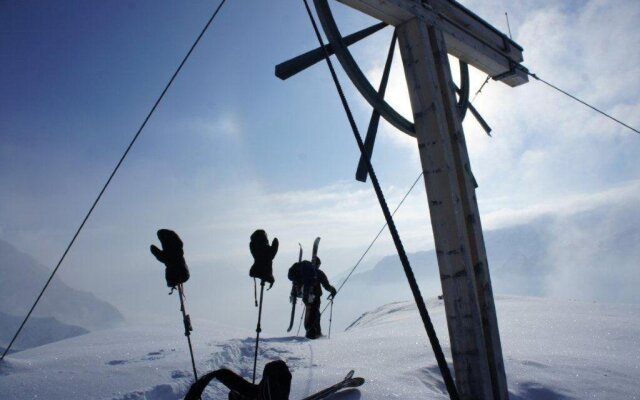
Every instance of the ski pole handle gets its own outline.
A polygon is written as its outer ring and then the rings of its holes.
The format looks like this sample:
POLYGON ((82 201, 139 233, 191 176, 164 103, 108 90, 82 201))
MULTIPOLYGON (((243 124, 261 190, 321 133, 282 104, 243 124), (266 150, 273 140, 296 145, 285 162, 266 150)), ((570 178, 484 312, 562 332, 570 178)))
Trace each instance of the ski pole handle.
POLYGON ((193 329, 191 323, 190 317, 189 315, 185 315, 183 319, 185 331, 185 336, 189 336, 191 331, 193 331, 193 329))

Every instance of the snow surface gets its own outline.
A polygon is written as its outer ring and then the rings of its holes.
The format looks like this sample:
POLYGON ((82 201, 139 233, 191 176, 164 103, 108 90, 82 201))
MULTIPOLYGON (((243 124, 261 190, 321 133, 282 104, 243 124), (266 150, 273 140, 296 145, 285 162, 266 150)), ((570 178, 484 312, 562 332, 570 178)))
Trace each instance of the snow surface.
MULTIPOLYGON (((497 297, 497 304, 511 399, 640 399, 640 305, 585 303, 538 298, 497 297)), ((182 334, 181 321, 173 325, 132 326, 96 332, 13 354, 0 363, 0 398, 5 399, 66 399, 170 400, 182 398, 191 382, 192 374, 186 340, 182 334)), ((279 358, 287 362, 293 374, 291 399, 299 399, 339 380, 351 369, 367 380, 363 387, 336 395, 334 399, 447 399, 439 372, 415 306, 409 302, 388 304, 363 315, 344 332, 332 332, 331 338, 312 341, 297 337, 262 333, 258 371, 260 375, 264 363, 279 358)), ((253 359, 254 332, 194 319, 193 343, 199 373, 226 366, 250 379, 253 359)), ((442 301, 429 300, 428 307, 446 355, 449 351, 442 301)), ((211 384, 203 399, 227 399, 226 389, 211 384)), ((322 321, 326 332, 328 321, 322 321)))

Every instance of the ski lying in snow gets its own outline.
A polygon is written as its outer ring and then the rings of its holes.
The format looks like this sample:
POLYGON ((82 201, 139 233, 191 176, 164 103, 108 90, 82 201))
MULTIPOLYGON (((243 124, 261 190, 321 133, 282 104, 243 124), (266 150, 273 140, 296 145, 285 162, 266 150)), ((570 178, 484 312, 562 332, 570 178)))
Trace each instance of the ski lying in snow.
POLYGON ((350 388, 355 388, 361 386, 366 381, 360 377, 353 377, 355 371, 351 370, 342 381, 323 390, 301 400, 317 400, 324 399, 333 394, 343 389, 350 388))

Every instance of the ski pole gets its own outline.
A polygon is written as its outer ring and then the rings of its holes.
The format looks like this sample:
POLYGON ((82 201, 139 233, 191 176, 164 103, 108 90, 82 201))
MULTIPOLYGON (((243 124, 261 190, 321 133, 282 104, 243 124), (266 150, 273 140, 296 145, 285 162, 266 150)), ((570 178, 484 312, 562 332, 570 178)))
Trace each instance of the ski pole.
POLYGON ((306 305, 304 309, 303 307, 303 310, 301 314, 299 325, 296 336, 298 336, 300 335, 301 325, 302 327, 302 322, 304 318, 306 310, 306 305))
POLYGON ((255 383, 256 372, 259 341, 259 337, 261 330, 261 315, 262 309, 263 297, 265 282, 266 281, 262 280, 260 285, 261 287, 260 293, 259 310, 257 326, 256 331, 256 340, 254 357, 253 374, 252 383, 256 384, 255 383))
POLYGON ((254 277, 254 296, 255 306, 258 307, 257 292, 257 287, 256 280, 254 277))
POLYGON ((183 322, 185 331, 185 335, 187 338, 190 355, 195 379, 197 382, 198 378, 192 345, 190 338, 190 334, 193 329, 191 324, 190 317, 186 312, 184 301, 184 296, 183 285, 179 283, 178 288, 180 303, 180 308, 183 318, 183 322))
POLYGON ((333 301, 333 297, 331 297, 330 300, 330 309, 329 324, 328 335, 328 339, 330 339, 331 327, 332 323, 332 319, 333 301))

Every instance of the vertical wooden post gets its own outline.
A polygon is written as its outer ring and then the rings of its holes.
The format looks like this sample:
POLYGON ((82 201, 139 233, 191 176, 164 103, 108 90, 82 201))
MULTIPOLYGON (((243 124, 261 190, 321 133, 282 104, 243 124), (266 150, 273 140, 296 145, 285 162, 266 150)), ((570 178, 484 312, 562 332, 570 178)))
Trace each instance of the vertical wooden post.
POLYGON ((469 247, 475 280, 476 294, 480 311, 494 399, 499 400, 508 400, 508 392, 498 325, 490 276, 478 206, 475 192, 476 184, 472 173, 462 124, 457 110, 452 77, 444 39, 441 31, 435 30, 430 35, 437 71, 452 146, 453 154, 461 197, 461 202, 466 224, 469 247))
POLYGON ((474 266, 481 262, 486 268, 486 257, 480 258, 479 246, 485 249, 481 239, 482 232, 476 229, 470 230, 470 210, 478 211, 475 203, 469 204, 470 196, 474 195, 473 186, 469 192, 470 172, 463 159, 466 153, 464 142, 459 139, 462 133, 453 96, 448 61, 442 33, 419 18, 414 18, 397 26, 398 35, 414 118, 416 133, 427 193, 443 292, 457 386, 461 399, 501 399, 499 387, 495 394, 491 369, 496 367, 495 356, 489 354, 487 344, 494 336, 484 324, 481 308, 487 309, 487 300, 480 301, 478 292, 485 293, 488 274, 480 273, 481 282, 477 282, 474 266), (477 241, 479 234, 481 246, 477 241))

